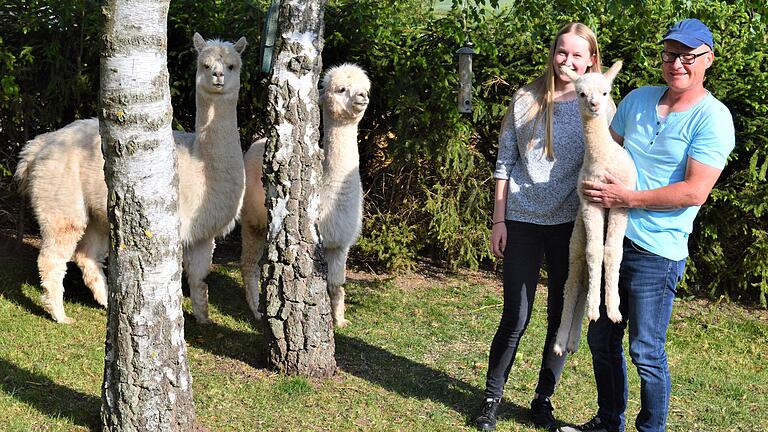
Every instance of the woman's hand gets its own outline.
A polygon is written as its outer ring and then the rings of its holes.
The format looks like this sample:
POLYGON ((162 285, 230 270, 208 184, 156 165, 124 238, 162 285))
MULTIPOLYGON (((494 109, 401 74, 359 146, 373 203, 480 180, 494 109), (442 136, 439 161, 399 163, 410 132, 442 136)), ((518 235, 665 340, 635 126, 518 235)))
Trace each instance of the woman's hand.
POLYGON ((507 235, 507 231, 505 221, 500 223, 495 223, 492 228, 491 237, 491 250, 494 255, 499 258, 503 258, 506 245, 507 235))

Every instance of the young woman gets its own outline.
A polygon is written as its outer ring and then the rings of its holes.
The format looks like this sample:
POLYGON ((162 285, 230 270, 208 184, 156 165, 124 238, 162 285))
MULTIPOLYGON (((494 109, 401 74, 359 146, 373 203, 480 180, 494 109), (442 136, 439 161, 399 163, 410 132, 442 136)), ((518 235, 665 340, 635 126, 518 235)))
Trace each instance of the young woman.
POLYGON ((547 312, 548 325, 537 386, 531 405, 532 420, 538 427, 551 428, 556 425, 550 400, 565 363, 565 356, 556 356, 552 349, 561 315, 564 283, 567 277, 569 242, 578 206, 576 183, 584 152, 584 140, 574 83, 559 70, 562 65, 580 74, 602 70, 597 39, 591 29, 580 23, 569 23, 560 30, 551 45, 547 64, 542 75, 531 83, 517 91, 503 120, 499 140, 499 151, 494 175, 496 179, 491 248, 494 255, 503 259, 503 284, 504 306, 499 326, 491 344, 484 405, 474 424, 481 430, 494 430, 496 423, 496 412, 522 336, 530 319, 542 261, 547 260, 548 289, 547 312))

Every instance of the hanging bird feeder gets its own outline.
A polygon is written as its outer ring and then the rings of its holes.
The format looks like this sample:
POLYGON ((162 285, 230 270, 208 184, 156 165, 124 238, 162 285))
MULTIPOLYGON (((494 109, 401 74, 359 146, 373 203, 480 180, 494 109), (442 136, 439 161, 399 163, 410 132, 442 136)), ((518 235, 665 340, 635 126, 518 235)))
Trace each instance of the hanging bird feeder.
POLYGON ((472 67, 472 57, 475 53, 472 42, 467 39, 464 46, 457 51, 459 66, 459 79, 458 102, 458 113, 472 113, 472 82, 473 78, 472 67))
POLYGON ((268 75, 271 72, 276 38, 279 10, 280 4, 280 0, 272 0, 271 4, 265 17, 260 46, 260 68, 261 72, 268 75))

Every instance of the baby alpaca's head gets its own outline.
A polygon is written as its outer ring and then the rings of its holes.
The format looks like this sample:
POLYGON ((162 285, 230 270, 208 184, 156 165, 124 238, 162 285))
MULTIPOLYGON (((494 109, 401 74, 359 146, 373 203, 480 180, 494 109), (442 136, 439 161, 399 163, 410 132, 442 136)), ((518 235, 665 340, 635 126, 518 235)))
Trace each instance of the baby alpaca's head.
POLYGON ((605 114, 610 104, 610 94, 612 81, 615 78, 622 66, 622 62, 618 61, 604 74, 596 72, 589 73, 579 76, 569 68, 561 66, 561 71, 574 81, 576 91, 579 101, 580 109, 583 115, 587 117, 597 117, 605 114))
POLYGON ((330 117, 325 121, 343 122, 359 122, 363 115, 369 103, 370 81, 365 72, 357 65, 346 63, 329 69, 324 75, 320 97, 325 114, 330 117))

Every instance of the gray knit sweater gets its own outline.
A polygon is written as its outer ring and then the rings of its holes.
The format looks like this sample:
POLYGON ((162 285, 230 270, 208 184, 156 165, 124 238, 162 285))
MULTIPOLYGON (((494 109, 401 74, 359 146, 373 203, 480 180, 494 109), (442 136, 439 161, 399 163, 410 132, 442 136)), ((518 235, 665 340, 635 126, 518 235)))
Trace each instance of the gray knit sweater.
POLYGON ((524 88, 516 93, 512 111, 502 126, 499 138, 499 148, 494 177, 498 179, 508 179, 508 190, 505 219, 543 225, 552 225, 575 221, 578 203, 576 184, 584 153, 584 141, 582 125, 577 100, 561 102, 555 102, 553 117, 553 138, 554 160, 547 159, 544 149, 545 121, 539 121, 534 131, 534 120, 527 118, 533 102, 533 96, 524 88))

